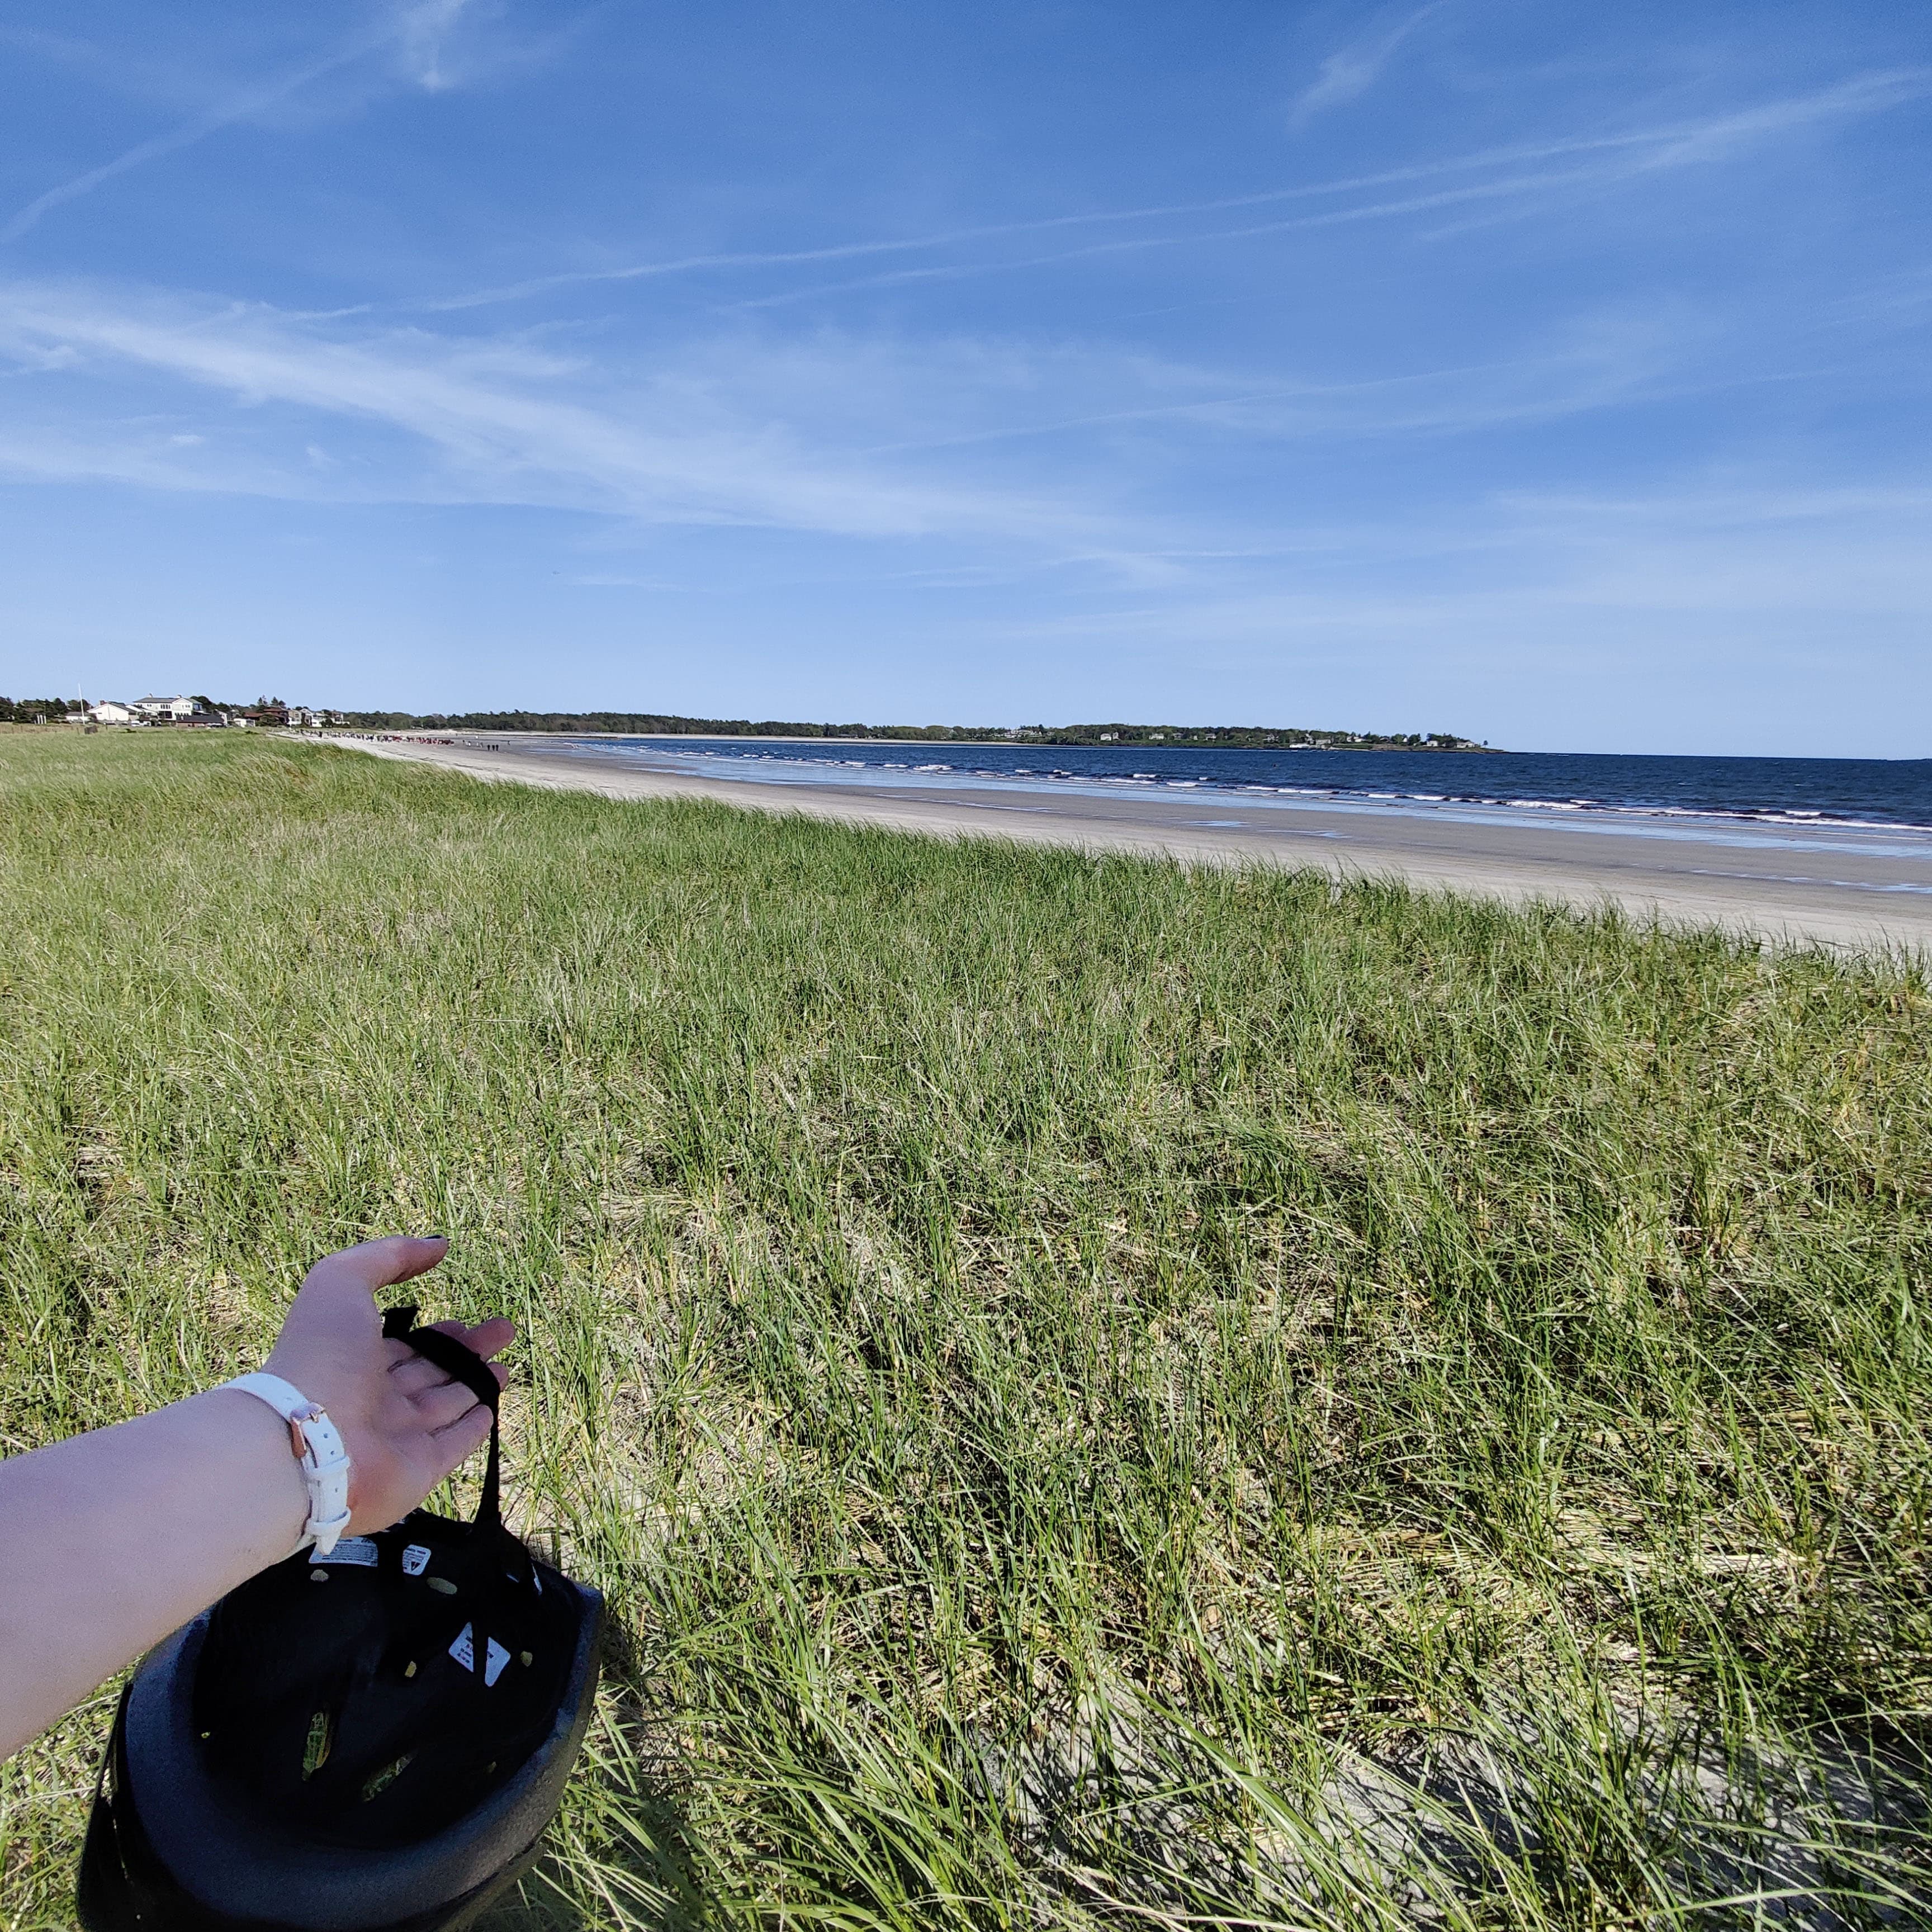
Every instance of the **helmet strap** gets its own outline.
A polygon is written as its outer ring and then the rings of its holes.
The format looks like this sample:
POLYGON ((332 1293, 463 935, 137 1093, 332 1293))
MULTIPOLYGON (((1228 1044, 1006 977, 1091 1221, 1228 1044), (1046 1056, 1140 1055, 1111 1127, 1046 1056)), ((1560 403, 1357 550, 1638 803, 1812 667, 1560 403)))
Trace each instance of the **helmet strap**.
POLYGON ((473 1350, 440 1329, 416 1326, 416 1305, 404 1305, 384 1311, 382 1332, 386 1339, 398 1340, 470 1390, 490 1411, 491 1423, 488 1460, 474 1523, 476 1528, 500 1528, 500 1389, 488 1366, 473 1350))

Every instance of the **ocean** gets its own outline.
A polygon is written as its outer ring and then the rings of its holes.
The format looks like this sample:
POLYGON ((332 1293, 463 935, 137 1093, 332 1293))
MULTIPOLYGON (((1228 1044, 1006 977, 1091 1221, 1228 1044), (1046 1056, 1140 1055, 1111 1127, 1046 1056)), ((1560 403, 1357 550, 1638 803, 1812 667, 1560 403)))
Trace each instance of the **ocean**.
POLYGON ((1532 753, 1471 754, 1094 747, 640 736, 572 739, 571 748, 585 756, 752 782, 944 790, 990 784, 1037 791, 1239 794, 1247 804, 1333 802, 1411 812, 1531 813, 1597 819, 1753 821, 1765 825, 1932 829, 1932 761, 1532 753))

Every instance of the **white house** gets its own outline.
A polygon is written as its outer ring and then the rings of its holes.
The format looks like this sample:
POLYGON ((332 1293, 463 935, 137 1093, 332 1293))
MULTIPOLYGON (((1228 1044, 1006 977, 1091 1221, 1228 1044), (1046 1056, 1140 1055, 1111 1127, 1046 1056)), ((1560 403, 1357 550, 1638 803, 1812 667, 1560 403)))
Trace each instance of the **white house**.
POLYGON ((152 694, 136 702, 133 708, 144 716, 159 722, 185 722, 209 715, 204 706, 193 698, 179 694, 165 699, 152 694))
POLYGON ((104 700, 86 708, 86 716, 97 723, 126 724, 144 722, 140 707, 115 700, 104 700))

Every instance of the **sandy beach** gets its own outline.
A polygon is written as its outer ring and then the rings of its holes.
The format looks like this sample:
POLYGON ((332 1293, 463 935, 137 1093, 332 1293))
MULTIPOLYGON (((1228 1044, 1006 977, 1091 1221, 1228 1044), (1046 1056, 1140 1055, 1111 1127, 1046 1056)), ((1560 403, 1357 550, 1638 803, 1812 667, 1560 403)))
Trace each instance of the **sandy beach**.
POLYGON ((1612 902, 1640 917, 1717 924, 1778 939, 1863 949, 1880 946, 1932 946, 1932 836, 1831 826, 1688 828, 1667 819, 1506 822, 1330 802, 1255 806, 1227 795, 1102 795, 966 784, 940 792, 889 784, 784 784, 631 769, 546 736, 452 736, 448 742, 339 736, 328 742, 370 754, 458 770, 482 779, 588 790, 614 799, 695 799, 947 836, 966 835, 1170 855, 1199 864, 1263 863, 1321 868, 1337 876, 1396 876, 1412 884, 1590 907, 1612 902))

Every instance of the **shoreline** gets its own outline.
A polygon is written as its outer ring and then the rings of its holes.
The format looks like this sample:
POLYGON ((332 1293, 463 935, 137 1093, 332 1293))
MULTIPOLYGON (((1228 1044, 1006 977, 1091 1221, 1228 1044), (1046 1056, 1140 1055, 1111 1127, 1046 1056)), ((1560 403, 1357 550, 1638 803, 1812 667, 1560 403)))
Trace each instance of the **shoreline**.
MULTIPOLYGON (((1932 821, 1850 817, 1821 810, 1628 802, 1472 793, 1368 792, 1343 785, 1264 784, 1212 776, 1189 781, 1157 775, 968 769, 940 760, 913 766, 866 766, 863 776, 845 776, 860 761, 829 758, 816 761, 826 768, 820 776, 782 779, 754 776, 754 767, 767 760, 784 762, 778 754, 763 752, 733 760, 741 770, 688 768, 696 775, 769 786, 822 784, 836 790, 864 789, 944 772, 951 788, 973 783, 1060 794, 1114 796, 1132 789, 1149 796, 1191 793, 1224 798, 1244 809, 1264 809, 1277 804, 1295 810, 1314 804, 1430 813, 1530 812, 1560 815, 1576 826, 1611 829, 1620 825, 1780 828, 1932 839, 1932 821)), ((668 735, 570 733, 549 734, 465 734, 466 742, 520 736, 529 740, 546 736, 561 744, 595 741, 644 747, 662 755, 708 757, 710 753, 680 754, 668 735)), ((913 744, 904 740, 748 740, 736 736, 687 734, 696 742, 746 745, 913 744)), ((972 741, 959 748, 1009 749, 994 741, 972 741)), ((433 733, 418 742, 446 742, 433 733)))
MULTIPOLYGON (((1011 749, 1022 742, 1044 749, 1100 749, 1100 745, 1084 740, 1046 738, 1022 741, 1009 738, 933 740, 884 735, 779 734, 753 732, 661 733, 583 730, 537 732, 518 727, 490 730, 472 726, 351 726, 331 728, 337 733, 380 734, 452 734, 466 739, 482 737, 540 740, 554 738, 651 742, 746 742, 821 745, 861 744, 1011 749)), ((1385 742, 1350 746, 1298 743, 1258 746, 1201 744, 1178 740, 1115 747, 1120 749, 1237 750, 1263 749, 1280 753, 1395 753, 1439 755, 1508 756, 1515 754, 1508 748, 1478 746, 1399 745, 1385 742)))
POLYGON ((1174 858, 1190 864, 1313 866, 1339 878, 1395 878, 1423 890, 1456 890, 1518 904, 1542 899, 1588 910, 1609 906, 1673 925, 1711 925, 1784 943, 1816 942, 1850 950, 1932 949, 1932 839, 1922 856, 1880 846, 1847 849, 1843 827, 1776 826, 1777 837, 1714 842, 1670 838, 1669 828, 1628 820, 1582 829, 1552 816, 1503 825, 1408 816, 1343 801, 1270 802, 1263 810, 1226 794, 1032 794, 1026 804, 1000 788, 962 783, 940 791, 823 782, 773 784, 707 772, 669 773, 598 763, 561 748, 590 734, 437 733, 435 738, 302 737, 370 755, 454 770, 482 780, 590 791, 616 800, 694 799, 942 836, 980 836, 1174 858))

